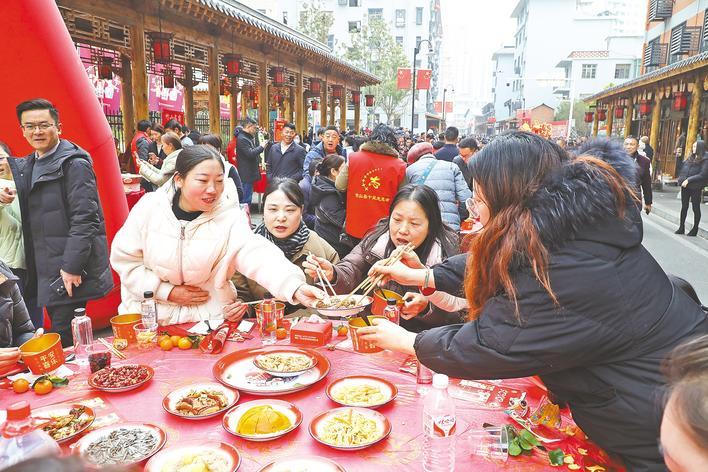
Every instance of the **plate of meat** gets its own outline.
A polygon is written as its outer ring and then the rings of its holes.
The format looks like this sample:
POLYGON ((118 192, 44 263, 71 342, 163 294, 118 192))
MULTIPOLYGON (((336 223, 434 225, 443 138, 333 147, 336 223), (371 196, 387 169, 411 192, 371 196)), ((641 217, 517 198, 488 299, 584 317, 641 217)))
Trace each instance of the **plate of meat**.
POLYGON ((138 364, 127 364, 122 366, 107 367, 96 372, 90 375, 88 382, 89 386, 98 390, 109 392, 122 392, 136 389, 150 381, 154 375, 154 371, 150 366, 138 364))

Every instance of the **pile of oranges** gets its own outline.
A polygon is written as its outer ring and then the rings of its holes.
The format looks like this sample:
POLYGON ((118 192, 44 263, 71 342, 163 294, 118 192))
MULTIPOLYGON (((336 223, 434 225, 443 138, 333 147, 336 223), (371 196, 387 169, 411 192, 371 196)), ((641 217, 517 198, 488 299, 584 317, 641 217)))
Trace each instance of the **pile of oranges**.
POLYGON ((164 351, 169 351, 175 347, 177 347, 182 350, 187 350, 192 348, 193 346, 192 340, 188 337, 182 337, 175 335, 170 336, 170 335, 165 334, 158 337, 157 341, 160 348, 164 351))

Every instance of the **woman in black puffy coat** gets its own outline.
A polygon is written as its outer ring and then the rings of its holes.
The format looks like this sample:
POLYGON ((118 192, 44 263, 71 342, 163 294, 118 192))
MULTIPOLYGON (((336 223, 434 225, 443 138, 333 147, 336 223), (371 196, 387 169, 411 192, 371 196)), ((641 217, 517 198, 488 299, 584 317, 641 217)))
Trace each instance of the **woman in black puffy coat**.
POLYGON ((684 162, 678 178, 678 183, 681 187, 681 196, 682 204, 680 216, 680 225, 675 234, 684 234, 685 228, 685 222, 688 212, 689 201, 691 203, 694 216, 694 225, 686 236, 696 236, 698 231, 701 214, 700 206, 704 187, 708 184, 708 158, 705 152, 705 142, 699 139, 693 146, 693 152, 689 159, 684 162))
POLYGON ((310 203, 315 209, 315 232, 328 242, 338 253, 341 259, 349 253, 350 249, 340 243, 340 236, 343 231, 346 213, 345 202, 345 194, 335 188, 335 180, 344 161, 342 156, 335 154, 330 154, 317 165, 317 173, 312 182, 310 198, 310 203))

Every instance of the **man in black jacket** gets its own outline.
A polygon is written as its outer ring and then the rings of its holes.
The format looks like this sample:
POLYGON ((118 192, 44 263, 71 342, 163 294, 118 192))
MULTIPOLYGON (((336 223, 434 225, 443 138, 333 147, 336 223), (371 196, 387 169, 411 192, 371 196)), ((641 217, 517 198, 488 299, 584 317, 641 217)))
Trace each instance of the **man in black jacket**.
POLYGON ((304 164, 306 152, 303 147, 293 142, 297 132, 294 124, 290 123, 286 123, 282 131, 282 139, 280 143, 276 143, 269 147, 265 159, 267 176, 268 182, 277 177, 290 178, 298 182, 302 179, 302 169, 304 164))
POLYGON ((257 135, 258 130, 256 121, 250 118, 245 118, 242 122, 242 129, 238 136, 237 141, 236 155, 238 155, 237 168, 243 184, 243 199, 241 203, 251 204, 252 200, 253 187, 254 183, 260 180, 260 154, 264 151, 264 146, 259 146, 257 135))
POLYGON ((35 151, 24 159, 12 159, 10 163, 17 187, 17 195, 20 201, 28 276, 28 295, 37 295, 39 306, 45 306, 52 321, 52 330, 60 334, 64 347, 73 345, 70 323, 75 309, 85 307, 87 301, 105 296, 114 287, 110 270, 104 219, 98 195, 91 158, 85 151, 70 141, 60 140, 61 126, 58 113, 51 102, 43 99, 34 99, 19 104, 15 109, 25 137, 35 151))
POLYGON ((639 154, 638 149, 639 143, 636 137, 630 136, 624 140, 624 148, 635 163, 637 167, 637 177, 635 183, 636 194, 638 198, 643 196, 644 202, 644 209, 647 214, 651 213, 653 197, 651 182, 651 161, 646 157, 639 154))

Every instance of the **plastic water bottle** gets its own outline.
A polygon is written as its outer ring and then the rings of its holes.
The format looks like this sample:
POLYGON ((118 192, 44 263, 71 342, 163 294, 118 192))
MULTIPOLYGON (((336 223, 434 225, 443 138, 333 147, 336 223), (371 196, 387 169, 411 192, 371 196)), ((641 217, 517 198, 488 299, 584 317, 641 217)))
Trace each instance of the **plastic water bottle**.
POLYGON ((423 421, 424 442, 423 447, 423 471, 428 472, 452 472, 455 468, 455 436, 456 422, 455 405, 448 394, 447 389, 449 382, 448 377, 443 374, 434 374, 433 379, 433 387, 424 400, 423 421))
POLYGON ((416 378, 417 386, 416 390, 418 394, 424 396, 429 392, 433 379, 434 372, 421 363, 420 360, 417 360, 416 378))
POLYGON ((84 308, 78 308, 74 310, 74 317, 71 323, 75 356, 78 364, 88 364, 88 353, 86 350, 87 347, 93 344, 92 320, 88 317, 84 308))
POLYGON ((154 295, 152 291, 144 291, 144 298, 141 304, 142 323, 145 325, 151 325, 157 323, 157 313, 156 304, 154 299, 154 295))
POLYGON ((31 418, 31 410, 28 401, 23 401, 10 405, 7 409, 7 421, 0 428, 2 434, 0 438, 0 467, 5 468, 31 458, 59 456, 61 451, 57 443, 46 433, 39 428, 40 424, 31 418))

